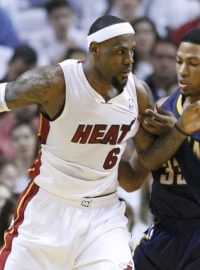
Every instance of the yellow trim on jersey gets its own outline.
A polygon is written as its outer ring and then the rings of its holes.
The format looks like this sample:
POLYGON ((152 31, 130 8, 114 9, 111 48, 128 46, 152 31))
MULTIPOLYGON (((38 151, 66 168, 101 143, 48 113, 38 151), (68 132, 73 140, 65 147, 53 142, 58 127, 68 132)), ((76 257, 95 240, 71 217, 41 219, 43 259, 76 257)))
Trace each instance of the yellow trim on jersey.
POLYGON ((40 112, 39 119, 39 127, 37 136, 39 136, 37 137, 41 136, 42 125, 43 121, 43 117, 41 113, 40 112))
POLYGON ((180 94, 177 101, 176 106, 177 110, 180 115, 183 113, 182 100, 182 95, 180 94))

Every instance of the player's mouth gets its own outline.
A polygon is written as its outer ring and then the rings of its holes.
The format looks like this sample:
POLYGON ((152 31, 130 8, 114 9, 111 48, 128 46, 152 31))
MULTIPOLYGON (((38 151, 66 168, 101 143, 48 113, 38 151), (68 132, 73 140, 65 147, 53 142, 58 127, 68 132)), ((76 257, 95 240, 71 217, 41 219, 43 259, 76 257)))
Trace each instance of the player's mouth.
POLYGON ((120 73, 121 73, 123 77, 128 77, 132 70, 133 69, 130 68, 126 69, 122 69, 120 73))
POLYGON ((184 80, 179 80, 179 87, 184 90, 184 89, 188 89, 190 85, 190 83, 188 81, 184 80))

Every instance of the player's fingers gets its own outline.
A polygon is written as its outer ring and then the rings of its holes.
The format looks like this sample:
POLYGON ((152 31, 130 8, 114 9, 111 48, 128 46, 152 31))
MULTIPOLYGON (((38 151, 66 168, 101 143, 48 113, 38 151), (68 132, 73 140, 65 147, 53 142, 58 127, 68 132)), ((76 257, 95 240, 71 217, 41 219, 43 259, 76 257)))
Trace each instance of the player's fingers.
POLYGON ((144 120, 144 122, 142 124, 143 128, 147 131, 153 134, 159 135, 163 133, 163 127, 161 127, 158 125, 154 126, 156 125, 153 125, 150 123, 144 120))
POLYGON ((156 104, 156 108, 158 113, 162 115, 169 116, 173 115, 173 113, 169 111, 167 111, 160 107, 156 104))

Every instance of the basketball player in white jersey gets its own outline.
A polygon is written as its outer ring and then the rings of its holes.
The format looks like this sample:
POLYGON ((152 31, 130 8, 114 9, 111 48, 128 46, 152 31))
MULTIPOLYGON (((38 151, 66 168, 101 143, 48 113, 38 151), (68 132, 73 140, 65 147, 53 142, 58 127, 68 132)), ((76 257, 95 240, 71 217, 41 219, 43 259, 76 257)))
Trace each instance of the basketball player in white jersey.
MULTIPOLYGON (((0 253, 0 270, 109 270, 134 269, 129 246, 130 235, 127 230, 127 219, 124 215, 126 205, 117 198, 118 177, 123 182, 123 175, 121 171, 117 174, 121 157, 125 149, 127 140, 133 138, 138 153, 143 163, 152 170, 164 162, 179 146, 185 138, 175 127, 154 142, 154 136, 145 131, 139 124, 138 115, 147 109, 152 107, 152 101, 146 85, 133 76, 132 69, 135 44, 134 31, 130 24, 114 16, 103 16, 94 22, 87 37, 89 52, 85 62, 74 60, 67 60, 55 66, 41 67, 25 73, 15 81, 0 85, 0 111, 5 111, 32 104, 38 104, 41 114, 41 121, 39 135, 41 146, 38 156, 29 172, 31 181, 26 190, 22 193, 12 225, 5 234, 3 246, 0 253)), ((199 128, 198 115, 200 105, 196 104, 185 113, 177 123, 178 128, 182 128, 186 133, 199 128), (191 116, 192 109, 196 109, 197 113, 191 116)), ((134 176, 130 171, 130 179, 134 176)))

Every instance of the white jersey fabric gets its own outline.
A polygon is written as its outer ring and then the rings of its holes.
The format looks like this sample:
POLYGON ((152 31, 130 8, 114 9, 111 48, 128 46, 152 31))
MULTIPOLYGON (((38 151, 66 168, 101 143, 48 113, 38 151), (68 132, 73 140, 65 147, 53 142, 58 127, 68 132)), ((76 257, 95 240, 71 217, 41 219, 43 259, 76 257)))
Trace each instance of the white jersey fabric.
POLYGON ((118 186, 117 175, 119 160, 126 146, 126 141, 136 133, 139 125, 137 119, 138 111, 135 84, 132 75, 129 76, 127 85, 122 93, 106 102, 89 84, 84 74, 82 63, 67 60, 60 64, 63 70, 66 82, 66 99, 64 108, 61 114, 56 120, 49 122, 46 118, 42 117, 39 136, 42 143, 39 155, 30 171, 31 181, 21 196, 12 225, 4 235, 4 244, 0 252, 0 270, 77 270, 111 270, 134 269, 129 242, 131 238, 127 228, 127 218, 125 214, 125 202, 119 199, 116 190, 118 186))
POLYGON ((100 196, 115 192, 118 186, 118 182, 117 177, 119 161, 125 149, 127 139, 133 137, 137 131, 139 126, 138 118, 138 110, 136 90, 134 80, 132 74, 129 75, 128 82, 122 93, 106 102, 103 97, 96 92, 90 85, 87 80, 83 71, 83 64, 76 60, 67 60, 60 63, 64 74, 66 85, 66 97, 64 109, 61 114, 56 120, 49 122, 49 131, 46 139, 46 143, 41 145, 41 165, 38 174, 35 179, 35 183, 45 190, 56 195, 73 200, 75 200, 86 197, 93 197, 100 196))

